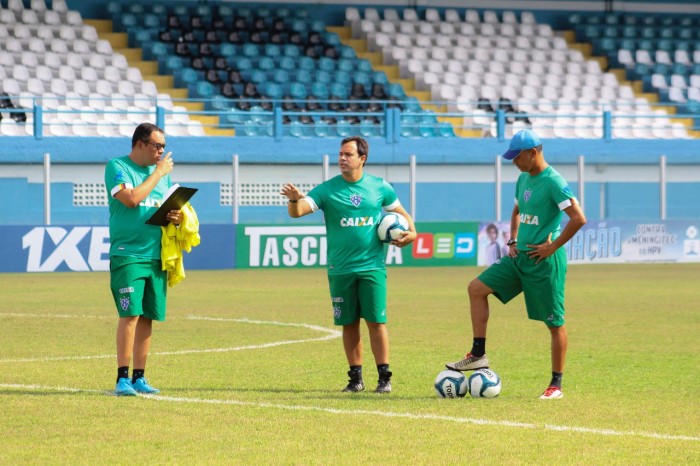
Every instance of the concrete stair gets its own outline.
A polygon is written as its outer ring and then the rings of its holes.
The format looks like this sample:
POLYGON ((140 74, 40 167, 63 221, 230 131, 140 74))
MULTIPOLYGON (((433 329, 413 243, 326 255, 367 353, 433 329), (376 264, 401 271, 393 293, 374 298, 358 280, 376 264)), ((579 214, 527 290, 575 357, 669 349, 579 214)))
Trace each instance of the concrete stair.
MULTIPOLYGON (((364 39, 351 39, 351 27, 342 27, 328 27, 327 31, 337 33, 343 44, 350 46, 354 49, 359 58, 368 60, 376 71, 384 71, 388 79, 391 83, 398 83, 403 87, 407 95, 415 98, 420 102, 432 101, 432 96, 430 91, 422 91, 416 90, 415 80, 411 79, 401 79, 398 65, 388 65, 384 63, 382 54, 378 52, 369 52, 367 49, 367 41, 364 39)), ((456 135, 460 137, 466 137, 475 138, 482 137, 481 131, 462 128, 464 123, 462 117, 446 117, 438 116, 438 121, 451 123, 456 135)), ((429 104, 421 104, 422 108, 432 110, 436 112, 446 112, 448 107, 429 104)))
MULTIPOLYGON (((174 78, 170 75, 158 75, 158 62, 143 60, 142 48, 128 48, 128 34, 113 32, 112 20, 95 20, 85 19, 84 23, 95 27, 100 38, 109 41, 115 53, 120 53, 125 56, 130 66, 140 70, 144 80, 153 81, 157 88, 159 93, 164 93, 170 95, 176 105, 184 106, 190 112, 204 111, 204 104, 200 102, 181 102, 177 100, 189 98, 188 90, 183 88, 174 88, 174 78)), ((191 114, 188 118, 201 121, 205 133, 210 136, 234 136, 236 132, 232 129, 224 129, 218 128, 219 121, 217 116, 191 114)))
MULTIPOLYGON (((659 104, 659 95, 656 93, 648 93, 643 91, 643 84, 641 80, 631 81, 627 80, 626 70, 617 68, 609 69, 611 73, 615 74, 620 85, 629 85, 636 96, 644 98, 651 104, 651 108, 655 110, 659 109, 664 111, 669 115, 673 115, 677 113, 677 107, 667 105, 659 104)), ((565 31, 563 34, 570 48, 582 51, 586 59, 593 59, 598 61, 602 70, 606 70, 608 66, 608 61, 607 57, 592 56, 592 44, 586 43, 575 43, 575 31, 565 31)), ((688 133, 691 137, 696 138, 700 137, 700 131, 693 130, 694 123, 692 118, 669 118, 669 123, 673 123, 680 122, 688 129, 688 133)))

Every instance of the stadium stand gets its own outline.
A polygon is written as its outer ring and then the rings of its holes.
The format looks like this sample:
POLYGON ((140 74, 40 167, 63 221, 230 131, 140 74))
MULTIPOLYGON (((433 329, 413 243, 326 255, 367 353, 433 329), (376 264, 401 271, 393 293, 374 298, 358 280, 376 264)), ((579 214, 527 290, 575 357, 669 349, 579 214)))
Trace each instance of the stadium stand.
POLYGON ((532 12, 484 9, 347 7, 343 25, 317 18, 306 7, 282 8, 211 2, 127 3, 113 0, 104 5, 108 19, 85 20, 64 2, 10 0, 0 11, 0 79, 10 102, 6 113, 34 134, 34 104, 43 108, 39 129, 47 135, 72 134, 82 125, 79 134, 120 135, 118 122, 154 117, 173 135, 220 135, 333 137, 350 129, 369 136, 436 137, 505 137, 523 127, 532 127, 547 137, 576 138, 689 138, 700 95, 700 49, 696 50, 693 18, 662 18, 639 14, 572 14, 566 19, 573 32, 554 31, 549 24, 538 22, 532 12))

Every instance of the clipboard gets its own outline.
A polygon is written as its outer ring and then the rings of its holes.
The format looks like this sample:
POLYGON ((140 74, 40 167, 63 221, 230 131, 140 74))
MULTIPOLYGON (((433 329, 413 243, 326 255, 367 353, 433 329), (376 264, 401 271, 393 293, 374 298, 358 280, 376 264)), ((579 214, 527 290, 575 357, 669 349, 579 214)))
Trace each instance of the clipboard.
POLYGON ((159 208, 156 211, 146 222, 146 224, 161 226, 166 226, 170 223, 167 219, 167 214, 172 210, 180 210, 198 190, 197 188, 193 188, 178 186, 176 188, 174 184, 174 189, 159 208))

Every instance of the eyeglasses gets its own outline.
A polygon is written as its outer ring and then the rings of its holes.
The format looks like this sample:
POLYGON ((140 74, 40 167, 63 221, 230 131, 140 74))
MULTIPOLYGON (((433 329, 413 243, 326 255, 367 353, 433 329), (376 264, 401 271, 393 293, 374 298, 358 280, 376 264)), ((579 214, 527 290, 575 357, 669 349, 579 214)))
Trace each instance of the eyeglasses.
POLYGON ((157 150, 163 150, 167 147, 166 146, 165 144, 154 143, 150 141, 141 141, 143 142, 151 145, 157 150))

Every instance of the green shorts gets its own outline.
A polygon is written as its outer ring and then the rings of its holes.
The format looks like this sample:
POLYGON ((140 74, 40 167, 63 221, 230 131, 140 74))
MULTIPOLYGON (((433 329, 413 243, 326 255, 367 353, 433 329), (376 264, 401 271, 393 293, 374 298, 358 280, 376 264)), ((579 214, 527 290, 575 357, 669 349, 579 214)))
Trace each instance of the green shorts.
POLYGON ((386 270, 380 269, 361 272, 337 275, 328 275, 335 325, 349 325, 362 318, 369 322, 386 324, 386 305, 387 301, 386 270))
POLYGON ((120 317, 142 316, 157 321, 164 321, 166 316, 167 278, 167 272, 163 271, 161 261, 119 256, 110 256, 110 284, 113 297, 120 317))
POLYGON ((508 302, 522 292, 524 293, 527 312, 530 319, 544 322, 549 327, 558 327, 564 325, 564 315, 565 281, 567 268, 566 253, 564 248, 559 248, 553 255, 536 264, 536 259, 529 258, 525 252, 521 252, 514 258, 507 256, 500 259, 480 274, 478 279, 494 291, 494 295, 504 304, 508 302))

